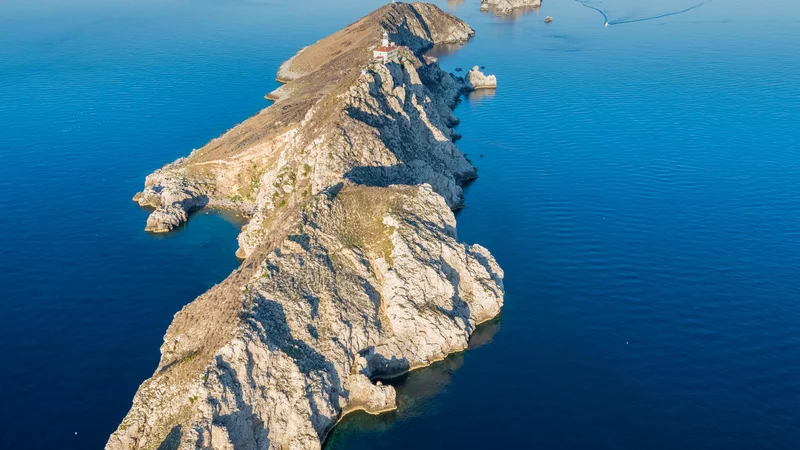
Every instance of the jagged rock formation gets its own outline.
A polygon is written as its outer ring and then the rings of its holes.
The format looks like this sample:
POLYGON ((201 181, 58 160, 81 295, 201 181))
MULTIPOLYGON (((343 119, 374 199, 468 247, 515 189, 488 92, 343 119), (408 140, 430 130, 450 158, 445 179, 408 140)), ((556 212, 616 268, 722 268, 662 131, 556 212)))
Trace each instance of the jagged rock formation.
POLYGON ((497 80, 495 75, 485 75, 478 66, 474 66, 467 74, 465 78, 466 85, 472 89, 478 89, 497 88, 497 80))
POLYGON ((146 227, 153 232, 169 231, 188 219, 189 212, 204 207, 236 209, 250 217, 239 238, 243 265, 226 279, 177 313, 166 334, 158 369, 137 391, 132 408, 106 446, 108 450, 159 449, 318 449, 332 426, 346 413, 359 408, 375 414, 395 407, 395 389, 375 381, 427 365, 465 347, 477 325, 498 315, 503 301, 502 271, 486 248, 458 243, 452 210, 462 205, 462 184, 476 176, 476 170, 452 142, 453 108, 468 85, 420 56, 434 44, 464 42, 474 34, 470 26, 430 4, 391 4, 305 49, 281 66, 278 77, 287 83, 273 96, 277 102, 200 149, 148 176, 145 190, 134 198, 141 205, 154 208, 146 227), (371 63, 371 49, 385 29, 401 47, 399 63, 371 63))
POLYGON ((494 10, 499 15, 505 15, 512 14, 516 9, 537 8, 541 6, 542 0, 481 0, 481 10, 494 10))

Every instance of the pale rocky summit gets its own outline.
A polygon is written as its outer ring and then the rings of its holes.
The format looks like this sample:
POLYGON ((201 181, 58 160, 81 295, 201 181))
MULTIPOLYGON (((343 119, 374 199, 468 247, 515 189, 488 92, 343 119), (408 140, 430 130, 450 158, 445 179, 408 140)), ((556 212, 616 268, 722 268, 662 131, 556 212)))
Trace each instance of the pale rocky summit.
POLYGON ((454 108, 462 92, 477 87, 423 59, 421 53, 435 44, 464 42, 474 34, 469 25, 431 5, 398 3, 384 7, 340 31, 304 49, 280 67, 279 78, 284 82, 276 103, 186 157, 151 174, 134 201, 153 210, 146 229, 164 233, 187 221, 191 212, 201 208, 237 209, 250 220, 239 237, 242 265, 226 279, 177 313, 165 336, 156 373, 139 388, 129 412, 106 446, 106 450, 173 449, 319 449, 331 428, 347 412, 360 409, 376 414, 396 407, 395 388, 376 382, 429 364, 465 348, 477 324, 498 316, 503 302, 503 272, 486 248, 458 242, 452 210, 463 205, 462 184, 476 177, 476 170, 453 143, 454 108), (371 51, 385 29, 401 47, 399 61, 386 64, 371 62, 371 51))
POLYGON ((478 89, 497 88, 497 80, 495 75, 485 75, 478 66, 474 66, 467 74, 465 78, 466 85, 472 89, 478 89))

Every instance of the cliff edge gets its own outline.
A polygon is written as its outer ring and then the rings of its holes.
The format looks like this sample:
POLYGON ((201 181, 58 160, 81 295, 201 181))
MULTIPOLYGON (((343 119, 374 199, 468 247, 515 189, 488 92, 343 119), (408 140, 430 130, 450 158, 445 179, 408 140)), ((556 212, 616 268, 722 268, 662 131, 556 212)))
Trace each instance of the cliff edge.
POLYGON ((189 219, 190 212, 203 207, 237 209, 250 219, 239 238, 242 265, 227 278, 177 313, 165 336, 158 369, 136 392, 132 407, 106 445, 106 450, 161 449, 319 449, 332 426, 347 412, 359 409, 375 414, 395 408, 395 389, 378 381, 426 365, 464 349, 477 325, 498 316, 503 302, 503 272, 487 249, 458 242, 452 210, 463 205, 462 184, 476 176, 476 170, 452 142, 456 120, 451 111, 469 85, 420 56, 434 44, 464 42, 475 33, 467 24, 429 4, 389 4, 340 31, 304 49, 280 67, 278 78, 286 84, 270 96, 277 102, 200 149, 150 175, 135 201, 154 210, 147 222, 148 231, 167 231, 189 219), (399 47, 397 60, 385 63, 372 61, 372 50, 385 30, 399 47))

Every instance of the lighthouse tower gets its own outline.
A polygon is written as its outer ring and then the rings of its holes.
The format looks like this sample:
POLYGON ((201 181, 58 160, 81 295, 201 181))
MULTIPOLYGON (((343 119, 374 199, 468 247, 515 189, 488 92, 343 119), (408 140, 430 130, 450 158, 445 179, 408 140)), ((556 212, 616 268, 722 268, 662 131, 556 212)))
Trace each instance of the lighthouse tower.
POLYGON ((398 47, 394 42, 390 42, 388 33, 384 31, 382 36, 381 45, 373 50, 373 58, 377 61, 385 63, 395 61, 398 59, 398 47))

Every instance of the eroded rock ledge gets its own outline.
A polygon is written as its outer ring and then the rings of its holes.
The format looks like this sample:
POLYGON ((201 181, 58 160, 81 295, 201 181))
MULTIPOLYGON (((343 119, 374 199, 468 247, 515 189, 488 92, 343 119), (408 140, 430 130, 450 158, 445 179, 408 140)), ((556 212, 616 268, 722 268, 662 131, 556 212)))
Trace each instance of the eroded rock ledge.
POLYGON ((374 380, 404 373, 465 349, 475 326, 498 315, 503 302, 503 272, 485 247, 458 243, 452 209, 462 206, 462 184, 476 176, 476 170, 452 142, 456 120, 451 110, 469 85, 420 57, 433 44, 464 42, 474 34, 469 25, 431 5, 398 3, 385 6, 348 27, 302 50, 280 68, 281 87, 277 102, 187 157, 161 168, 147 178, 145 190, 134 198, 140 204, 154 208, 146 229, 157 232, 170 230, 187 220, 191 211, 206 207, 238 209, 251 219, 239 238, 243 265, 226 279, 177 313, 165 336, 157 372, 139 388, 130 411, 107 444, 106 449, 319 449, 331 428, 346 413, 359 408, 375 414, 395 407, 395 390, 374 380), (384 65, 371 62, 371 50, 384 30, 401 46, 399 61, 384 65))

